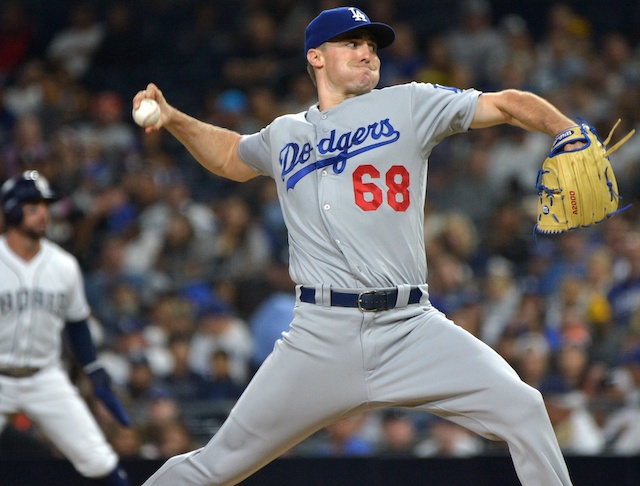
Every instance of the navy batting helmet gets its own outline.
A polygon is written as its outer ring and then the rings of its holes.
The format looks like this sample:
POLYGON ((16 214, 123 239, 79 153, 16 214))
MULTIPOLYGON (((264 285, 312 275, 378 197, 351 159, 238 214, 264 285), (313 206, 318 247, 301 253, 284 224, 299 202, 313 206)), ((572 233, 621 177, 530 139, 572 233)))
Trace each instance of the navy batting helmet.
POLYGON ((22 204, 26 202, 53 201, 57 199, 55 193, 50 189, 48 181, 35 170, 29 170, 6 181, 1 188, 1 197, 2 207, 5 223, 10 226, 16 226, 20 224, 23 217, 22 204))

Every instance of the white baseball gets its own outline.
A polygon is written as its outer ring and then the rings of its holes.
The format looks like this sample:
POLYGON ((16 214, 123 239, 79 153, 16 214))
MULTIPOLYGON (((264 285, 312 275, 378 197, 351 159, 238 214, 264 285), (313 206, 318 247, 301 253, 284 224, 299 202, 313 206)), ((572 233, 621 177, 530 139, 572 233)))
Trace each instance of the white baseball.
POLYGON ((139 108, 132 110, 132 116, 137 125, 142 127, 146 127, 154 125, 159 121, 161 112, 158 103, 154 100, 150 98, 145 98, 140 103, 139 108))

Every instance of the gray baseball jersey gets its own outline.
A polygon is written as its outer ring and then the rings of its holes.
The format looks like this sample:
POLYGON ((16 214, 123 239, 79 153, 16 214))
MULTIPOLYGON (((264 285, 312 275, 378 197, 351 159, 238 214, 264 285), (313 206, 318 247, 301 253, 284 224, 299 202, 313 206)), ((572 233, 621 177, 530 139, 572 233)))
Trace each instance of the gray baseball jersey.
POLYGON ((349 99, 323 113, 314 106, 304 113, 280 117, 259 133, 243 137, 239 150, 241 158, 259 172, 273 177, 277 183, 280 202, 289 233, 291 275, 295 282, 305 284, 323 283, 342 288, 371 288, 425 283, 426 266, 422 223, 426 190, 427 158, 434 146, 446 136, 467 130, 475 112, 476 101, 481 92, 472 89, 464 91, 427 84, 412 83, 379 90, 349 99))
POLYGON ((5 235, 0 235, 0 432, 5 425, 9 414, 24 412, 30 417, 83 476, 102 477, 116 468, 118 457, 108 443, 89 409, 61 365, 62 333, 66 321, 79 321, 88 317, 90 311, 85 297, 82 275, 76 259, 53 242, 43 239, 39 253, 31 261, 24 261, 9 248, 5 235), (15 377, 8 376, 1 371, 27 368, 40 369, 30 376, 15 377))
POLYGON ((423 217, 426 188, 427 158, 434 145, 448 135, 467 130, 474 116, 479 93, 416 83, 377 90, 345 101, 324 112, 313 106, 308 112, 280 117, 259 133, 243 137, 238 150, 242 159, 261 173, 274 177, 289 233, 291 276, 297 284, 297 299, 290 330, 279 339, 218 432, 203 449, 171 458, 146 482, 144 486, 203 485, 227 486, 236 484, 319 429, 351 415, 385 406, 412 407, 440 415, 489 438, 503 438, 509 445, 516 470, 524 485, 571 485, 570 479, 539 392, 525 384, 498 353, 444 316, 430 304, 427 293, 423 217), (333 304, 337 294, 362 297, 369 288, 397 287, 396 306, 376 313, 333 304), (306 287, 313 288, 313 300, 301 296, 306 287), (419 299, 409 300, 409 295, 418 290, 419 299))

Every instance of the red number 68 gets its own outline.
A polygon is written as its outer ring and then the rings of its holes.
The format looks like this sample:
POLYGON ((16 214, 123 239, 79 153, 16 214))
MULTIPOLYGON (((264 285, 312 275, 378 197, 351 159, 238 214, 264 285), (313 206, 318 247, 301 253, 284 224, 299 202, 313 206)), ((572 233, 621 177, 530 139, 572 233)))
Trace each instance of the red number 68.
MULTIPOLYGON (((383 202, 384 191, 378 185, 370 180, 380 179, 380 173, 373 165, 360 165, 353 173, 354 196, 356 204, 362 209, 366 211, 372 211, 378 209, 383 202), (365 178, 369 180, 365 183, 365 178)), ((398 165, 394 165, 389 169, 385 175, 386 192, 387 202, 391 208, 399 212, 404 212, 410 204, 410 195, 408 190, 410 183, 410 177, 409 173, 405 167, 398 165)))

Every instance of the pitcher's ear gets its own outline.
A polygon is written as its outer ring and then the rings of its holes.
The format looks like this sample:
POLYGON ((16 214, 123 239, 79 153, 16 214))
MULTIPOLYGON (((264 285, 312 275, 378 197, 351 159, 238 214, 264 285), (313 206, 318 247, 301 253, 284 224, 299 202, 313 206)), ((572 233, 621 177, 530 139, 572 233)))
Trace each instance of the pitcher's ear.
POLYGON ((322 54, 320 50, 315 48, 312 49, 309 49, 308 53, 307 51, 307 60, 310 65, 314 67, 321 67, 322 61, 322 54))

